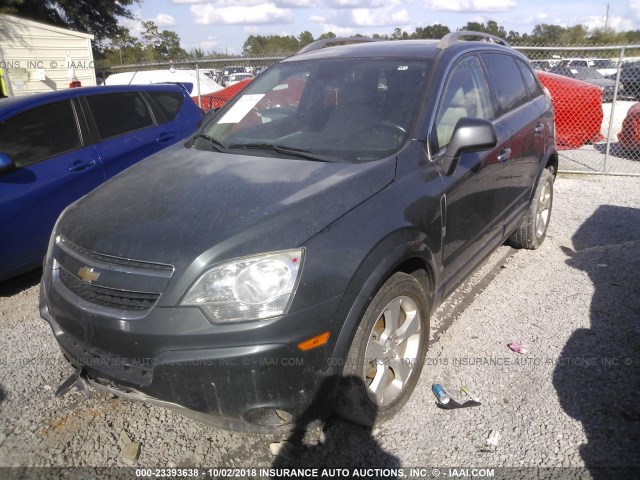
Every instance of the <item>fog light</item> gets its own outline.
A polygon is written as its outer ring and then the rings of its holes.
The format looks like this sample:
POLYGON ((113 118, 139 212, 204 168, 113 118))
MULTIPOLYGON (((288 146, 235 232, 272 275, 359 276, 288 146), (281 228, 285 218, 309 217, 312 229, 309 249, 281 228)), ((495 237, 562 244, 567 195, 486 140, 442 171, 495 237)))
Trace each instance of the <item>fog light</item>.
POLYGON ((289 412, 283 410, 275 409, 275 411, 276 415, 286 423, 290 423, 293 419, 293 415, 289 412))

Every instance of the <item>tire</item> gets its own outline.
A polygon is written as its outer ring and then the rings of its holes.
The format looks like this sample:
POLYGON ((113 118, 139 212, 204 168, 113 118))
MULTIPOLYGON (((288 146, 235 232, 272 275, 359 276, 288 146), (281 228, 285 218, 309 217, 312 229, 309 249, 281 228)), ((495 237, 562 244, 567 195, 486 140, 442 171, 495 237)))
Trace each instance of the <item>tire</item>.
POLYGON ((554 177, 552 173, 549 169, 544 169, 538 182, 533 199, 527 213, 520 227, 508 238, 508 244, 515 248, 536 249, 541 246, 545 238, 551 214, 553 201, 553 189, 554 177))
POLYGON ((383 422, 395 415, 407 401, 416 385, 422 369, 428 346, 429 332, 429 310, 425 292, 415 277, 403 273, 396 273, 387 280, 374 297, 362 318, 349 351, 336 401, 336 413, 346 419, 365 426, 372 426, 383 422))

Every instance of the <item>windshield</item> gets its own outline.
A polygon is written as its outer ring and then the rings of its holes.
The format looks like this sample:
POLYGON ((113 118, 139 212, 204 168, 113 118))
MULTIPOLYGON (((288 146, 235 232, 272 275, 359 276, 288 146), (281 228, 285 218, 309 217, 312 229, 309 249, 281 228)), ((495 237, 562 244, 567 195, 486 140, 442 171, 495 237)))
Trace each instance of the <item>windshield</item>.
POLYGON ((263 156, 300 154, 299 158, 318 159, 329 161, 363 162, 383 158, 396 152, 408 139, 411 126, 419 106, 422 91, 430 63, 424 60, 394 58, 390 59, 372 58, 336 58, 330 59, 284 62, 272 67, 251 83, 204 127, 193 148, 214 149, 235 154, 239 148, 246 154, 263 156))

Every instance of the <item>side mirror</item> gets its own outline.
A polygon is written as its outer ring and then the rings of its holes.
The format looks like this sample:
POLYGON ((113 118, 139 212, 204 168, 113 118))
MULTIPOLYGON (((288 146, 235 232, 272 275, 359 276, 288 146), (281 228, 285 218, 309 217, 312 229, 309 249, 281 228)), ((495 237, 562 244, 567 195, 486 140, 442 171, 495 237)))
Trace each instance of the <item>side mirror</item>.
POLYGON ((497 146, 497 137, 493 125, 489 121, 482 119, 465 117, 458 120, 449 144, 446 149, 442 162, 442 166, 446 175, 452 175, 456 169, 462 154, 468 152, 485 150, 497 146))
POLYGON ((16 166, 12 159, 6 153, 0 152, 0 175, 11 171, 16 169, 16 166))

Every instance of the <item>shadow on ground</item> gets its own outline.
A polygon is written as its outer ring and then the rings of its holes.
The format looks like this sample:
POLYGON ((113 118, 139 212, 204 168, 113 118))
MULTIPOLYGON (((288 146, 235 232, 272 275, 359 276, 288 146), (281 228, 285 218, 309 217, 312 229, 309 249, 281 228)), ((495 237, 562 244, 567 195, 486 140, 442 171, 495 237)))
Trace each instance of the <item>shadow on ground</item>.
POLYGON ((637 397, 640 390, 640 215, 640 209, 603 205, 579 228, 572 238, 574 249, 562 248, 568 257, 567 264, 586 273, 593 283, 594 291, 590 307, 590 328, 575 330, 564 347, 552 379, 562 407, 567 414, 582 423, 589 442, 580 447, 580 455, 594 478, 632 478, 640 473, 628 471, 616 476, 610 467, 640 467, 640 402, 637 397), (623 459, 625 465, 612 465, 612 459, 623 459))
MULTIPOLYGON (((624 158, 630 160, 640 160, 640 150, 630 149, 623 147, 620 143, 616 142, 611 142, 609 150, 609 155, 620 158, 624 158)), ((594 148, 601 153, 604 154, 606 153, 606 143, 597 143, 599 144, 594 144, 594 148)))
POLYGON ((28 289, 40 283, 42 275, 42 269, 40 268, 11 279, 3 281, 0 281, 0 297, 9 297, 28 289))
MULTIPOLYGON (((401 468, 400 460, 382 449, 372 434, 372 427, 358 425, 341 419, 333 415, 326 416, 327 399, 332 397, 336 379, 330 377, 319 389, 312 403, 298 418, 282 449, 273 462, 272 468, 277 469, 315 468, 340 469, 392 469, 401 468)), ((363 387, 363 381, 356 377, 349 377, 351 386, 357 382, 363 387)), ((386 475, 378 478, 392 479, 396 477, 386 475)), ((367 479, 376 479, 376 476, 366 475, 367 479)), ((272 478, 284 478, 276 475, 272 478)))

